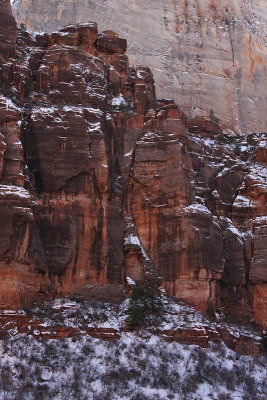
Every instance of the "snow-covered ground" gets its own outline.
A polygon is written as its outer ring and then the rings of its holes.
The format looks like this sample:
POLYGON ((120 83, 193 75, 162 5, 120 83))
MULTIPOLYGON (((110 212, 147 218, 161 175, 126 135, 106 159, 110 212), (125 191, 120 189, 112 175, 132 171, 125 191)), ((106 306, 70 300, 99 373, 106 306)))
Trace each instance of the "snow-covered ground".
MULTIPOLYGON (((154 333, 153 329, 165 330, 186 327, 201 329, 206 326, 216 329, 219 323, 210 321, 192 308, 163 298, 164 305, 159 317, 150 320, 146 326, 135 332, 125 332, 122 328, 127 317, 126 312, 129 300, 117 305, 106 303, 88 303, 78 299, 68 300, 61 299, 43 305, 32 312, 28 311, 34 321, 39 318, 47 328, 58 325, 80 328, 80 333, 71 338, 49 339, 18 333, 13 328, 0 342, 0 399, 11 400, 34 400, 38 399, 69 400, 73 399, 90 400, 162 400, 168 399, 179 400, 265 400, 267 395, 266 378, 266 359, 263 354, 255 357, 236 354, 220 341, 216 343, 210 342, 208 349, 195 345, 186 345, 175 342, 170 343, 154 333), (87 326, 112 328, 120 332, 119 338, 105 341, 85 335, 81 331, 87 326)), ((255 332, 224 324, 227 330, 252 336, 257 340, 257 336, 255 332)))
POLYGON ((54 340, 35 340, 32 336, 20 335, 0 341, 1 388, 0 399, 23 399, 32 400, 41 399, 68 400, 72 399, 123 400, 191 399, 198 400, 218 399, 247 400, 266 399, 266 371, 263 357, 253 358, 249 356, 239 356, 222 344, 216 345, 211 343, 208 349, 175 343, 168 343, 161 338, 153 335, 138 337, 133 333, 124 333, 119 340, 103 341, 89 337, 76 336, 70 339, 54 340))

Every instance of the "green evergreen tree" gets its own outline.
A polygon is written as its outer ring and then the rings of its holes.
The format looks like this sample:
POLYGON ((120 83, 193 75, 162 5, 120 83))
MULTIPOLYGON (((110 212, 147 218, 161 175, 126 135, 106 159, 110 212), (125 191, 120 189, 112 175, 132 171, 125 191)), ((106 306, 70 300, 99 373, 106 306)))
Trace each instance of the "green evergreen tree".
POLYGON ((144 283, 141 285, 135 285, 130 299, 130 303, 127 312, 128 316, 127 321, 133 330, 136 326, 144 325, 148 316, 157 313, 162 307, 162 301, 160 292, 159 287, 162 280, 154 270, 146 273, 144 283))

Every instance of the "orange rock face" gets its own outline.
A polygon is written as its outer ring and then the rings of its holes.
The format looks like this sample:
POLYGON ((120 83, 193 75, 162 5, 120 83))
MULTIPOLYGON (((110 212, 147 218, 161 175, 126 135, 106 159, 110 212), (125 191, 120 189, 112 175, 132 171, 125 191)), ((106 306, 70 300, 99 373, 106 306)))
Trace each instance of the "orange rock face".
POLYGON ((34 36, 20 29, 13 59, 1 65, 0 72, 0 183, 0 305, 19 306, 32 302, 39 298, 76 294, 89 298, 122 299, 125 295, 126 277, 142 282, 147 268, 156 267, 163 277, 163 284, 169 295, 184 299, 204 311, 209 307, 220 307, 239 320, 246 318, 266 326, 266 137, 262 135, 252 135, 247 139, 224 135, 216 123, 201 118, 188 120, 172 100, 156 100, 153 76, 147 67, 129 67, 125 41, 109 30, 98 35, 96 23, 65 27, 59 32, 34 36))

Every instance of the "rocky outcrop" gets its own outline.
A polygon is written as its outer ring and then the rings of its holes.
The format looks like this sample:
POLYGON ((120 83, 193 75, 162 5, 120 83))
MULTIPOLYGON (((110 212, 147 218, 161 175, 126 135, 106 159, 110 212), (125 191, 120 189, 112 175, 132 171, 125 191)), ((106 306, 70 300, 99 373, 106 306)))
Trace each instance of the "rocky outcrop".
POLYGON ((146 67, 130 67, 126 51, 126 41, 110 30, 99 34, 95 22, 75 26, 71 25, 51 34, 32 35, 23 28, 19 30, 16 52, 0 69, 1 100, 0 105, 0 279, 1 283, 0 302, 2 306, 21 306, 45 298, 75 294, 88 298, 104 298, 115 301, 124 298, 127 276, 142 284, 149 269, 157 268, 163 278, 163 283, 169 295, 184 299, 204 311, 218 307, 240 320, 244 317, 266 326, 266 220, 264 216, 266 207, 266 135, 260 134, 250 135, 246 141, 242 136, 234 137, 223 132, 214 116, 209 121, 202 118, 188 119, 172 100, 156 100, 153 73, 146 67))
POLYGON ((1 21, 0 30, 0 62, 6 61, 10 57, 14 54, 17 35, 17 26, 14 17, 13 18, 10 2, 9 0, 0 0, 0 17, 1 21))
POLYGON ((33 31, 54 31, 66 25, 95 20, 99 22, 100 29, 113 29, 128 40, 129 46, 128 53, 131 65, 141 64, 150 66, 155 78, 157 92, 160 97, 174 98, 179 107, 191 117, 202 116, 209 118, 211 111, 221 122, 221 126, 226 130, 248 134, 254 132, 267 132, 266 120, 264 111, 267 107, 263 82, 267 79, 266 62, 266 37, 267 9, 265 0, 222 0, 218 1, 206 0, 156 0, 136 1, 113 0, 105 1, 93 0, 89 2, 85 0, 72 1, 60 0, 15 0, 13 8, 17 21, 24 24, 33 31))
MULTIPOLYGON (((103 341, 118 340, 126 333, 133 334, 133 329, 127 324, 126 303, 121 303, 120 305, 107 303, 88 303, 81 299, 79 304, 65 299, 65 303, 46 303, 30 309, 20 310, 0 310, 0 338, 12 336, 14 332, 27 335, 36 338, 60 340, 64 338, 74 338, 80 336, 87 336, 87 341, 92 337, 103 341), (101 308, 102 313, 98 313, 101 308)), ((235 326, 224 321, 207 319, 191 307, 181 304, 176 304, 171 300, 165 298, 163 307, 160 314, 149 323, 148 320, 142 330, 135 329, 136 336, 148 338, 151 334, 158 336, 170 343, 174 342, 208 348, 211 342, 224 343, 238 354, 259 355, 261 348, 261 338, 259 329, 251 326, 235 326)))

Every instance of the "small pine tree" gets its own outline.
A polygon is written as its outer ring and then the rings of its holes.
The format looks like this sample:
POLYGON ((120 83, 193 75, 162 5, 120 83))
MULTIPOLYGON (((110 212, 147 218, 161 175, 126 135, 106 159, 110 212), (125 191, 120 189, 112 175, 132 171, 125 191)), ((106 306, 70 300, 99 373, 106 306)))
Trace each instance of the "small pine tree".
POLYGON ((146 296, 145 291, 141 286, 137 285, 135 286, 134 286, 130 301, 130 303, 129 307, 127 311, 128 316, 127 321, 132 329, 136 327, 137 325, 141 325, 144 323, 146 314, 148 310, 147 311, 146 296))
POLYGON ((267 334, 265 333, 262 338, 261 341, 261 352, 266 353, 267 353, 267 334))
POLYGON ((162 306, 162 302, 159 290, 159 287, 161 283, 161 279, 158 274, 154 271, 150 272, 145 275, 145 280, 142 286, 138 285, 135 285, 130 299, 130 303, 129 307, 127 311, 128 316, 127 321, 132 329, 136 327, 144 324, 147 317, 152 314, 156 314, 160 310, 162 306))
POLYGON ((215 116, 213 109, 210 109, 210 114, 209 112, 210 120, 213 124, 219 124, 220 120, 215 116))
POLYGON ((236 156, 240 155, 241 151, 241 143, 236 143, 234 147, 234 151, 235 155, 238 155, 236 156))
POLYGON ((210 300, 208 303, 208 308, 207 312, 209 317, 212 319, 216 318, 215 317, 215 310, 213 302, 210 300))

